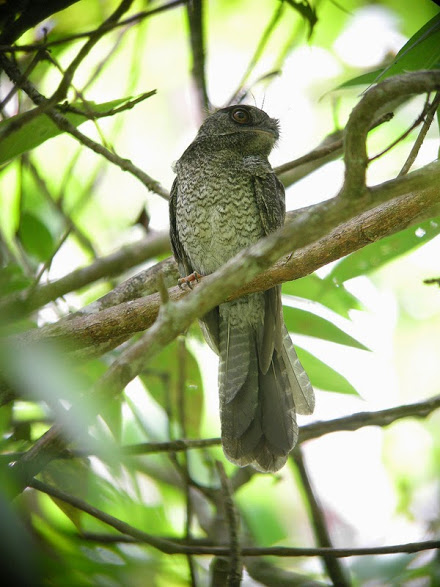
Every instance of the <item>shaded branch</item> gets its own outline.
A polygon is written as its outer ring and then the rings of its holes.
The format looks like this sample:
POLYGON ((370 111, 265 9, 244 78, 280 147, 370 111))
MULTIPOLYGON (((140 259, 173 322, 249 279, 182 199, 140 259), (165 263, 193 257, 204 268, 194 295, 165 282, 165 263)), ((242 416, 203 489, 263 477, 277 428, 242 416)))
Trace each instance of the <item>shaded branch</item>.
MULTIPOLYGON (((307 500, 316 541, 320 547, 332 547, 332 543, 325 519, 323 510, 315 490, 312 485, 302 454, 301 448, 298 446, 291 454, 296 465, 307 500)), ((339 587, 349 587, 351 583, 348 578, 346 571, 338 559, 333 557, 323 556, 323 560, 327 573, 333 584, 339 587)))
POLYGON ((424 123, 407 159, 399 174, 399 175, 403 175, 407 173, 415 161, 416 159, 422 144, 433 121, 433 119, 440 105, 440 92, 437 93, 427 111, 426 117, 424 123))
POLYGON ((0 64, 10 78, 13 83, 20 87, 39 108, 24 114, 23 116, 45 113, 59 129, 71 135, 75 138, 83 145, 87 147, 96 153, 101 155, 117 166, 123 171, 127 171, 141 181, 147 189, 159 195, 165 199, 169 199, 169 192, 159 183, 142 170, 134 165, 130 160, 121 157, 82 133, 61 114, 56 109, 53 101, 44 97, 29 80, 23 80, 21 73, 17 66, 4 55, 0 52, 0 64))
MULTIPOLYGON (((168 231, 149 233, 147 237, 137 242, 124 246, 115 252, 100 258, 90 265, 76 270, 57 280, 34 288, 28 288, 18 293, 3 297, 0 301, 0 313, 13 317, 14 314, 32 311, 59 297, 63 296, 70 292, 79 290, 83 287, 101 279, 119 275, 124 271, 149 259, 169 251, 170 247, 168 231)), ((113 300, 117 295, 116 288, 108 295, 113 294, 113 300)))
MULTIPOLYGON (((232 555, 229 547, 213 545, 202 546, 186 545, 148 534, 88 504, 82 500, 57 489, 38 480, 34 479, 30 486, 55 498, 61 500, 107 524, 124 534, 131 536, 140 542, 145 543, 167 554, 184 554, 226 556, 232 555)), ((440 548, 440 540, 425 541, 381 547, 359 548, 305 548, 271 547, 262 548, 254 547, 242 547, 243 556, 258 556, 268 555, 282 557, 294 557, 305 556, 309 557, 322 556, 344 557, 366 555, 404 553, 412 553, 440 548)))
MULTIPOLYGON (((65 44, 77 40, 89 37, 94 34, 96 29, 67 36, 63 38, 43 43, 16 45, 10 45, 4 44, 0 45, 0 52, 10 53, 25 52, 30 52, 48 48, 59 45, 65 44)), ((167 10, 173 8, 186 4, 188 0, 173 0, 155 8, 137 13, 123 20, 107 23, 105 32, 110 32, 117 28, 134 24, 144 19, 167 10)), ((73 3, 80 0, 66 0, 66 2, 73 3)), ((39 21, 33 23, 37 25, 39 21)), ((6 41, 2 40, 3 44, 6 41)))
POLYGON ((222 489, 223 503, 226 520, 229 536, 230 556, 229 560, 228 583, 228 587, 237 587, 241 584, 242 572, 242 565, 240 553, 240 548, 238 527, 239 521, 238 514, 235 507, 232 495, 233 494, 230 482, 225 472, 223 465, 220 461, 216 461, 216 465, 220 480, 222 489))

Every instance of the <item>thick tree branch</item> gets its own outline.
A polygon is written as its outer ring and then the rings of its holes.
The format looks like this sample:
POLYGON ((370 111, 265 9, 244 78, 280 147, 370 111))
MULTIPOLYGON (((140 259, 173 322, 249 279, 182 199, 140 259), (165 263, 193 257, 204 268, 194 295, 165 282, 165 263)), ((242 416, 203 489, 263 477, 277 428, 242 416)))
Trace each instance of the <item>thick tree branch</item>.
MULTIPOLYGON (((344 200, 336 199, 311 207, 305 212, 290 219, 283 228, 238 255, 215 273, 203 279, 189 292, 176 287, 169 291, 170 301, 191 304, 196 311, 194 318, 198 317, 222 301, 255 291, 265 290, 277 284, 304 276, 324 265, 381 238, 405 228, 432 206, 440 202, 440 163, 435 163, 410 174, 369 190, 367 196, 353 202, 349 207, 344 200), (280 257, 293 250, 296 251, 287 259, 282 259, 270 271, 262 272, 280 257), (424 191, 412 193, 419 185, 424 191), (398 198, 401 193, 408 194, 398 198)), ((58 323, 21 335, 20 340, 25 341, 49 340, 69 343, 71 348, 81 348, 105 342, 112 338, 128 337, 135 332, 149 328, 156 318, 161 304, 159 294, 153 294, 147 297, 125 302, 95 314, 62 320, 58 323)), ((190 323, 186 321, 183 331, 190 323)))
POLYGON ((345 178, 344 185, 340 193, 341 197, 359 198, 363 196, 365 192, 366 173, 368 161, 366 138, 377 112, 391 102, 404 96, 421 94, 440 90, 440 70, 426 70, 392 77, 368 90, 352 112, 349 118, 345 131, 344 151, 345 169, 345 178))
POLYGON ((170 250, 169 236, 167 230, 150 234, 140 241, 124 246, 115 252, 99 258, 92 264, 83 268, 79 268, 57 280, 34 288, 28 288, 18 293, 7 296, 0 300, 0 314, 12 316, 18 313, 30 312, 72 291, 78 291, 83 287, 101 279, 119 275, 124 271, 138 264, 165 253, 170 250))

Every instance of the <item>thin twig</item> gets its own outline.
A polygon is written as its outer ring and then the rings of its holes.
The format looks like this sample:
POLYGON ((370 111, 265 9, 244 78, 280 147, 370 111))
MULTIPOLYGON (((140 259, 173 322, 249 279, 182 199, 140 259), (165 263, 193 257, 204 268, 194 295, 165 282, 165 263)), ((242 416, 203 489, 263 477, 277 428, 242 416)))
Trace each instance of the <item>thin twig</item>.
MULTIPOLYGON (((309 505, 311 518, 316 540, 319 547, 333 547, 330 535, 327 526, 322 508, 315 490, 312 485, 302 454, 301 448, 299 446, 293 451, 292 455, 298 470, 302 485, 309 505)), ((346 571, 339 560, 337 558, 324 556, 323 560, 327 573, 333 584, 339 587, 349 587, 351 583, 348 579, 346 571)))
MULTIPOLYGON (((116 165, 123 171, 127 171, 136 177, 151 191, 168 200, 170 195, 167 190, 159 183, 142 170, 134 165, 130 160, 121 157, 88 137, 81 132, 54 108, 54 104, 42 95, 38 91, 28 80, 23 80, 20 71, 13 62, 0 53, 0 64, 13 82, 20 86, 31 99, 41 110, 35 109, 29 112, 33 113, 38 110, 38 114, 46 113, 59 129, 71 135, 75 138, 82 144, 116 165)), ((24 113, 23 116, 27 115, 29 113, 24 113)))
POLYGON ((439 286, 440 288, 440 277, 438 278, 430 278, 423 280, 423 283, 428 284, 435 284, 439 286))
MULTIPOLYGON (((187 375, 186 370, 186 363, 187 351, 184 337, 180 336, 177 340, 177 400, 178 414, 181 432, 184 438, 187 434, 185 395, 187 375)), ((187 451, 183 451, 182 467, 186 507, 185 536, 185 540, 191 540, 192 536, 192 524, 193 512, 191 492, 191 482, 187 451)), ((197 587, 197 577, 194 562, 192 557, 188 554, 187 559, 190 574, 192 587, 197 587)))
POLYGON ((440 103, 440 92, 437 93, 427 111, 425 120, 418 136, 404 165, 398 175, 401 176, 407 174, 416 159, 422 144, 431 125, 433 121, 436 112, 439 107, 440 103))
POLYGON ((380 152, 369 159, 369 163, 381 157, 385 154, 391 150, 398 144, 404 140, 412 131, 424 121, 426 114, 429 110, 429 98, 427 97, 424 108, 419 116, 409 128, 389 145, 384 149, 380 152))
MULTIPOLYGON (((43 43, 16 45, 0 45, 0 53, 30 52, 55 46, 60 45, 92 36, 95 33, 96 29, 93 30, 75 34, 59 39, 43 43)), ((155 8, 137 13, 134 15, 118 22, 111 22, 106 25, 106 33, 110 32, 115 29, 121 27, 134 24, 144 19, 167 10, 187 3, 188 0, 174 0, 155 8)))
POLYGON ((242 572, 242 563, 240 551, 239 534, 238 528, 239 524, 238 514, 233 501, 231 484, 225 472, 223 465, 220 461, 216 461, 216 465, 222 488, 224 510, 229 534, 230 555, 229 562, 228 587, 237 587, 241 584, 242 572))
MULTIPOLYGON (((74 507, 89 514, 114 528, 123 534, 131 536, 140 542, 148 544, 161 551, 168 554, 187 554, 202 555, 231 556, 232 552, 229 547, 210 545, 202 546, 186 545, 181 542, 175 542, 155 536, 150 535, 88 504, 84 501, 36 479, 33 479, 29 485, 35 489, 70 504, 74 507)), ((261 556, 268 555, 281 557, 320 556, 347 557, 353 556, 420 552, 440 548, 440 540, 424 541, 380 547, 358 548, 305 548, 271 547, 262 548, 252 547, 243 547, 240 553, 244 556, 261 556)))

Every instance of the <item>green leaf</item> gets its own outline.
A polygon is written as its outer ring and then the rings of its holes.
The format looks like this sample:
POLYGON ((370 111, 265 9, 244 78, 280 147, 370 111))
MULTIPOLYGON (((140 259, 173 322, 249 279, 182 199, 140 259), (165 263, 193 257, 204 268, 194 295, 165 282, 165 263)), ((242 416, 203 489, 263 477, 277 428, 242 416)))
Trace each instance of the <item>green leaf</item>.
POLYGON ((43 222, 36 216, 29 212, 24 212, 21 217, 17 236, 26 252, 37 259, 39 261, 43 262, 50 258, 55 248, 55 245, 51 233, 43 222))
POLYGON ((201 376, 198 364, 196 360, 186 347, 179 347, 182 343, 180 338, 166 347, 156 356, 154 361, 151 365, 140 377, 142 381, 152 396, 164 409, 169 410, 172 421, 179 422, 179 416, 180 392, 184 393, 185 417, 185 426, 187 435, 195 437, 199 436, 203 407, 203 388, 201 376), (180 380, 184 372, 184 381, 180 380))
MULTIPOLYGON (((37 116, 29 122, 21 123, 29 113, 22 113, 0 122, 0 165, 28 151, 37 147, 49 139, 64 133, 52 121, 47 115, 42 114, 37 116), (10 125, 17 126, 17 130, 13 131, 2 140, 2 134, 7 131, 10 125)), ((133 99, 131 98, 125 98, 99 104, 92 102, 88 102, 86 107, 83 102, 70 104, 68 105, 84 112, 91 111, 103 115, 117 107, 133 99)), ((90 118, 85 114, 75 113, 64 111, 60 108, 63 114, 71 124, 77 127, 90 118)))
POLYGON ((23 269, 18 265, 14 264, 10 264, 0 269, 0 296, 4 295, 24 289, 31 284, 31 280, 23 273, 23 269))
POLYGON ((315 9, 313 7, 307 0, 287 0, 288 5, 298 12, 308 23, 310 28, 309 31, 309 38, 311 37, 314 27, 318 20, 315 9))
POLYGON ((320 389, 339 393, 359 396, 358 393, 345 377, 307 351, 296 345, 295 346, 300 361, 307 373, 313 386, 320 389))
POLYGON ((422 69, 435 69, 440 67, 440 13, 434 17, 413 35, 397 54, 393 61, 386 67, 360 75, 342 84, 334 89, 340 89, 362 84, 371 85, 392 76, 411 71, 416 71, 422 69))
POLYGON ((381 68, 376 70, 362 74, 351 79, 343 83, 336 87, 333 91, 351 87, 361 85, 370 85, 376 82, 376 81, 383 72, 385 68, 381 68))
POLYGON ((433 18, 414 34, 398 53, 392 63, 385 68, 379 79, 384 79, 388 77, 408 71, 413 71, 421 69, 432 69, 440 67, 440 13, 433 17, 433 18))
POLYGON ((354 296, 342 285, 336 283, 327 277, 322 279, 315 274, 312 274, 305 277, 289 282, 284 283, 282 287, 283 294, 300 297, 317 302, 323 305, 344 317, 349 318, 349 310, 356 309, 361 310, 362 306, 359 300, 354 296))
POLYGON ((300 309, 287 306, 283 306, 283 312, 286 325, 289 331, 298 333, 318 338, 364 350, 369 350, 364 345, 342 330, 333 323, 311 312, 300 309))
MULTIPOLYGON (((74 458, 76 459, 59 459, 51 461, 40 473, 43 481, 56 487, 69 494, 73 495, 78 498, 86 498, 88 491, 89 471, 87 459, 74 458)), ((70 519, 80 532, 82 511, 64 501, 51 497, 54 502, 70 519)))
POLYGON ((334 267, 328 278, 333 280, 337 283, 342 283, 347 280, 373 271, 403 254, 407 253, 428 242, 440 233, 440 216, 436 218, 424 221, 417 227, 413 226, 405 230, 370 244, 346 257, 334 267))

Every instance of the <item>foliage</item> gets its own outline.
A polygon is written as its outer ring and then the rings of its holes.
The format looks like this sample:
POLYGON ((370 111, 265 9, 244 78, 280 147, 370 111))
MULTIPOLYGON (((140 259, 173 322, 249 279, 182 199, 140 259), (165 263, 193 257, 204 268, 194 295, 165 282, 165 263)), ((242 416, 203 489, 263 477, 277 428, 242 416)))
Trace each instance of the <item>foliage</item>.
MULTIPOLYGON (((176 284, 168 241, 156 238, 168 227, 166 188, 173 180, 171 165, 190 140, 207 109, 234 101, 255 101, 275 115, 279 109, 285 134, 275 158, 280 164, 307 151, 346 122, 360 89, 406 71, 439 70, 440 13, 433 2, 422 0, 415 15, 411 1, 298 1, 234 2, 62 1, 47 3, 23 3, 19 13, 11 2, 0 5, 1 118, 0 125, 0 344, 1 515, 0 560, 8 584, 59 585, 172 585, 239 584, 240 564, 217 547, 233 548, 235 531, 242 547, 327 547, 419 541, 438 538, 438 469, 440 461, 438 413, 411 428, 411 442, 403 433, 406 420, 384 429, 344 432, 305 442, 277 477, 235 468, 224 460, 218 440, 216 364, 195 323, 174 336, 159 335, 144 348, 137 320, 154 318, 131 300, 166 304, 165 288, 176 284), (343 37, 356 24, 373 36, 379 20, 401 35, 399 46, 362 69, 337 52, 343 37), (100 306, 108 293, 123 292, 114 304, 100 306), (383 503, 362 501, 375 495, 375 486, 384 494, 383 503), (52 435, 54 422, 61 428, 69 444, 52 435), (99 338, 99 321, 110 328, 113 335, 99 338), (372 534, 367 518, 385 524, 372 534), (426 494, 433 503, 430 509, 420 507, 426 494), (153 269, 160 261, 163 269, 160 280, 153 269), (398 458, 400 444, 406 452, 404 464, 398 458), (141 347, 149 357, 142 365, 141 347)), ((410 415, 428 416, 440 402, 423 402, 401 415, 399 404, 423 400, 438 393, 438 353, 435 349, 440 317, 440 296, 435 287, 421 284, 438 266, 439 196, 434 206, 395 222, 385 236, 359 213, 359 235, 349 236, 345 217, 334 241, 345 241, 349 254, 331 264, 323 243, 316 262, 306 264, 299 279, 283 283, 284 316, 300 358, 318 392, 318 437, 334 430, 355 430, 330 418, 356 411, 391 408, 379 427, 410 415)), ((304 558, 242 557, 248 574, 261 584, 404 585, 418 579, 437 584, 440 574, 437 557, 399 551, 391 560, 376 551, 364 558, 321 557, 322 567, 306 564, 304 558)), ((384 155, 370 165, 369 185, 383 186, 398 176, 403 165, 424 168, 437 156, 438 128, 423 134, 438 111, 438 94, 397 104, 394 119, 372 132, 367 148, 384 155)), ((292 196, 305 205, 331 198, 340 185, 340 144, 331 163, 318 156, 296 184, 288 180, 287 205, 292 208, 292 196)), ((299 256, 311 239, 290 253, 299 256)))

